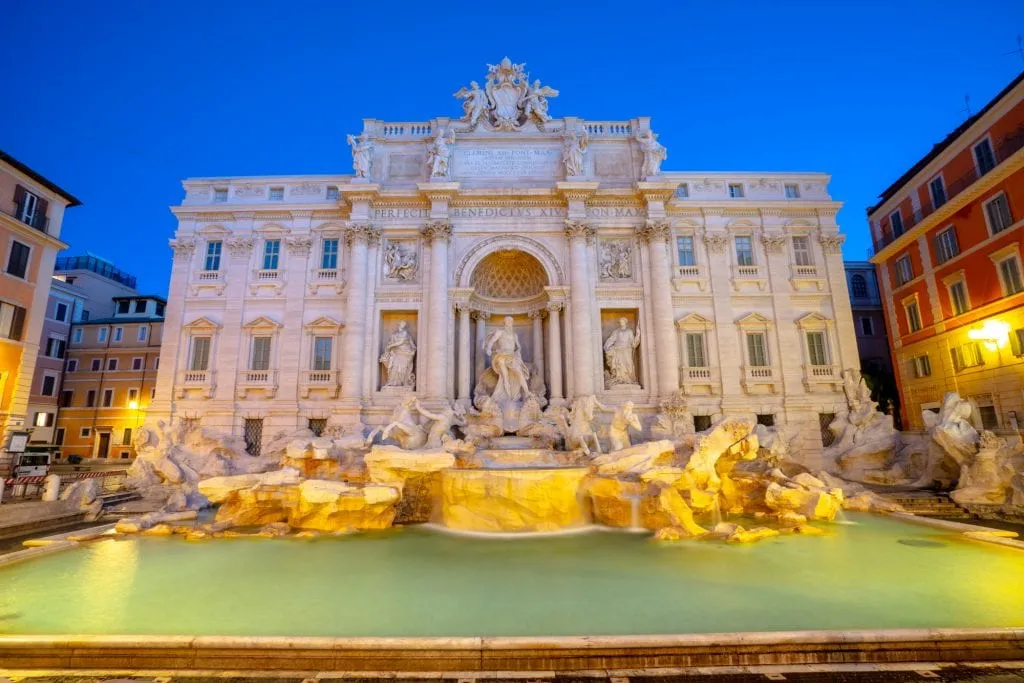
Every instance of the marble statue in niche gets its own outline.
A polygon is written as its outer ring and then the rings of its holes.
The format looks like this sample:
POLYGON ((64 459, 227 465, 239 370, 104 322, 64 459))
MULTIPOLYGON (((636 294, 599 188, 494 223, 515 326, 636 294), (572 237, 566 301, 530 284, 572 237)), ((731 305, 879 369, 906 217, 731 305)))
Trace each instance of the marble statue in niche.
POLYGON ((612 332, 604 343, 604 347, 606 366, 606 387, 609 388, 620 385, 638 385, 634 350, 640 345, 640 331, 632 329, 627 318, 623 317, 619 319, 619 327, 612 332))
POLYGON ((416 345, 407 330, 407 322, 399 321, 385 348, 380 360, 386 371, 385 387, 402 387, 411 388, 415 385, 414 362, 416 351, 416 345))
POLYGON ((427 164, 429 168, 431 178, 448 178, 450 173, 449 162, 452 152, 452 147, 454 143, 454 133, 450 130, 446 132, 439 132, 428 148, 427 159, 427 164))
POLYGON ((373 144, 365 134, 357 136, 348 135, 347 140, 352 149, 353 167, 356 178, 369 178, 371 173, 371 168, 372 160, 371 155, 373 144))
POLYGON ((636 139, 643 154, 643 163, 641 175, 642 178, 647 178, 659 175, 662 162, 667 158, 667 153, 666 148, 657 141, 657 135, 648 130, 637 134, 636 139))
POLYGON ((385 247, 384 260, 386 269, 385 274, 387 278, 402 281, 410 281, 415 278, 418 268, 418 259, 416 251, 411 245, 407 245, 400 242, 389 241, 385 247))
POLYGON ((625 240, 602 240, 600 260, 600 273, 601 279, 628 279, 632 277, 632 251, 631 244, 625 240))
POLYGON ((588 144, 588 136, 585 129, 573 127, 568 129, 563 135, 562 159, 564 164, 566 177, 575 177, 583 175, 583 157, 588 144))
POLYGON ((500 404, 504 401, 516 401, 530 395, 529 380, 529 371, 521 355, 521 347, 513 326, 513 319, 507 315, 504 320, 504 328, 492 331, 486 338, 484 344, 484 352, 491 357, 491 369, 497 377, 497 383, 491 396, 500 404))

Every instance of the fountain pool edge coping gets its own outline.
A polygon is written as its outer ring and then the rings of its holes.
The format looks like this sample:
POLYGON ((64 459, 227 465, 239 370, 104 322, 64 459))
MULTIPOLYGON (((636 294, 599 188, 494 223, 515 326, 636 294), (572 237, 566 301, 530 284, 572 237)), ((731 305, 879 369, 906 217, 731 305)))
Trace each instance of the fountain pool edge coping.
POLYGON ((157 671, 166 672, 198 671, 237 672, 299 671, 311 673, 333 671, 370 672, 534 672, 748 666, 980 662, 1024 660, 1024 628, 968 629, 904 629, 869 631, 818 631, 719 633, 653 636, 374 638, 187 636, 0 636, 0 668, 19 671, 48 670, 123 672, 157 671))
MULTIPOLYGON (((942 662, 984 662, 1024 660, 1024 627, 990 628, 901 629, 844 631, 794 631, 628 636, 363 638, 234 636, 0 635, 0 670, 19 671, 55 670, 130 673, 141 671, 180 672, 211 671, 278 672, 282 671, 423 672, 528 672, 834 664, 876 664, 942 662)), ((72 548, 111 531, 113 524, 42 538, 47 544, 0 556, 1 566, 72 548)), ((956 532, 985 532, 985 527, 896 513, 893 518, 956 532)), ((1024 549, 1022 542, 1004 538, 972 536, 975 540, 1024 549)))

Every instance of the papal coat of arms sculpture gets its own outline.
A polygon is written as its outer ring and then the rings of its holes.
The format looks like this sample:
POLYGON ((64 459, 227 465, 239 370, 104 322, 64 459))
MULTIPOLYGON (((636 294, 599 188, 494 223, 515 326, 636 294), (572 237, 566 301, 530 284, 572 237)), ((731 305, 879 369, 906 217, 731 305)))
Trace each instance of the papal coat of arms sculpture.
POLYGON ((397 178, 423 178, 442 183, 456 177, 486 177, 579 178, 602 174, 589 150, 592 135, 617 138, 624 145, 612 155, 604 154, 602 169, 615 168, 613 175, 643 180, 660 176, 662 163, 667 157, 665 148, 650 129, 626 122, 593 126, 577 118, 553 119, 549 112, 550 99, 558 96, 559 91, 531 78, 524 63, 516 64, 506 57, 497 64, 489 64, 484 87, 473 81, 453 94, 462 102, 463 114, 459 119, 441 119, 421 124, 384 125, 385 130, 367 129, 357 136, 349 135, 356 182, 397 178), (419 138, 426 144, 422 157, 403 151, 385 154, 376 148, 394 136, 394 130, 400 130, 399 139, 419 138), (512 149, 498 146, 508 133, 522 133, 527 137, 548 139, 512 149), (457 146, 457 140, 489 140, 496 143, 489 148, 457 146), (386 162, 388 169, 380 168, 386 162))

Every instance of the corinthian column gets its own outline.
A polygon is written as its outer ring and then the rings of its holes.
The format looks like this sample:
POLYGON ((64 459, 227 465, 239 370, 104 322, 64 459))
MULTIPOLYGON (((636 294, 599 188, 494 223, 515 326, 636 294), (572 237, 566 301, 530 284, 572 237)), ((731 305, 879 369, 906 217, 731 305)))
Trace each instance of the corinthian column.
POLYGON ((532 359, 537 375, 544 376, 543 330, 543 324, 542 320, 545 309, 538 309, 529 312, 529 316, 532 321, 532 335, 533 355, 532 359))
POLYGON ((574 392, 576 396, 594 395, 594 377, 593 344, 591 318, 591 303, 593 294, 590 290, 588 273, 587 252, 587 245, 593 238, 595 231, 587 222, 577 220, 567 220, 565 231, 570 244, 571 322, 572 327, 574 392))
POLYGON ((447 341, 449 322, 448 287, 448 243, 451 232, 450 222, 437 220, 430 222, 423 228, 422 233, 425 241, 430 247, 431 258, 428 293, 428 319, 425 363, 427 368, 426 389, 426 396, 433 399, 447 398, 448 345, 447 341))
POLYGON ((546 305, 549 314, 548 327, 548 344, 549 352, 548 365, 550 372, 550 379, 549 390, 552 401, 563 398, 562 391, 562 351, 561 347, 560 314, 563 304, 559 302, 553 302, 546 305))
POLYGON ((656 379, 659 394, 667 398, 679 389, 679 371, 678 352, 675 336, 670 282, 671 278, 667 247, 672 232, 667 221, 648 220, 646 225, 637 231, 639 236, 648 246, 652 290, 650 294, 655 340, 654 346, 656 363, 653 374, 656 379))
POLYGON ((486 324, 490 317, 490 313, 478 310, 473 312, 472 316, 476 323, 476 330, 474 346, 475 364, 474 362, 475 374, 478 381, 485 369, 485 365, 486 361, 483 347, 486 334, 486 324))
POLYGON ((458 398, 460 402, 468 405, 471 399, 470 392, 470 308, 468 303, 461 303, 456 306, 459 314, 458 331, 459 336, 458 377, 458 398))
POLYGON ((367 254, 369 241, 379 239, 379 232, 368 223, 351 223, 347 231, 345 239, 350 251, 348 264, 349 276, 343 351, 341 390, 342 398, 351 402, 358 402, 363 396, 363 373, 366 323, 367 275, 367 254))

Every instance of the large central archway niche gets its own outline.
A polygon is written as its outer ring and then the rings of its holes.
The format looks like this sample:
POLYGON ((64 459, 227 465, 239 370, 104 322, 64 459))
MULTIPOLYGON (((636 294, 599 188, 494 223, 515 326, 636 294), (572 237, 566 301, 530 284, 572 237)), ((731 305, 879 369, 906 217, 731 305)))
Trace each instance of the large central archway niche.
MULTIPOLYGON (((459 399, 471 399, 478 407, 483 397, 494 395, 496 376, 491 367, 493 359, 484 352, 485 342, 493 332, 504 329, 506 318, 511 318, 513 328, 520 345, 522 359, 529 372, 529 392, 541 398, 545 404, 552 396, 549 364, 544 359, 550 352, 545 331, 547 308, 552 302, 552 291, 561 292, 562 273, 553 255, 540 243, 518 236, 500 236, 486 239, 473 246, 456 269, 457 301, 465 310, 471 311, 472 326, 462 338, 470 339, 469 348, 459 348, 460 362, 470 371, 469 396, 460 391, 459 399)), ((459 324, 469 324, 469 317, 462 317, 459 324)), ((560 399, 560 376, 555 385, 560 399)), ((521 398, 513 403, 522 405, 521 398)), ((507 418, 515 417, 506 413, 507 418)))

